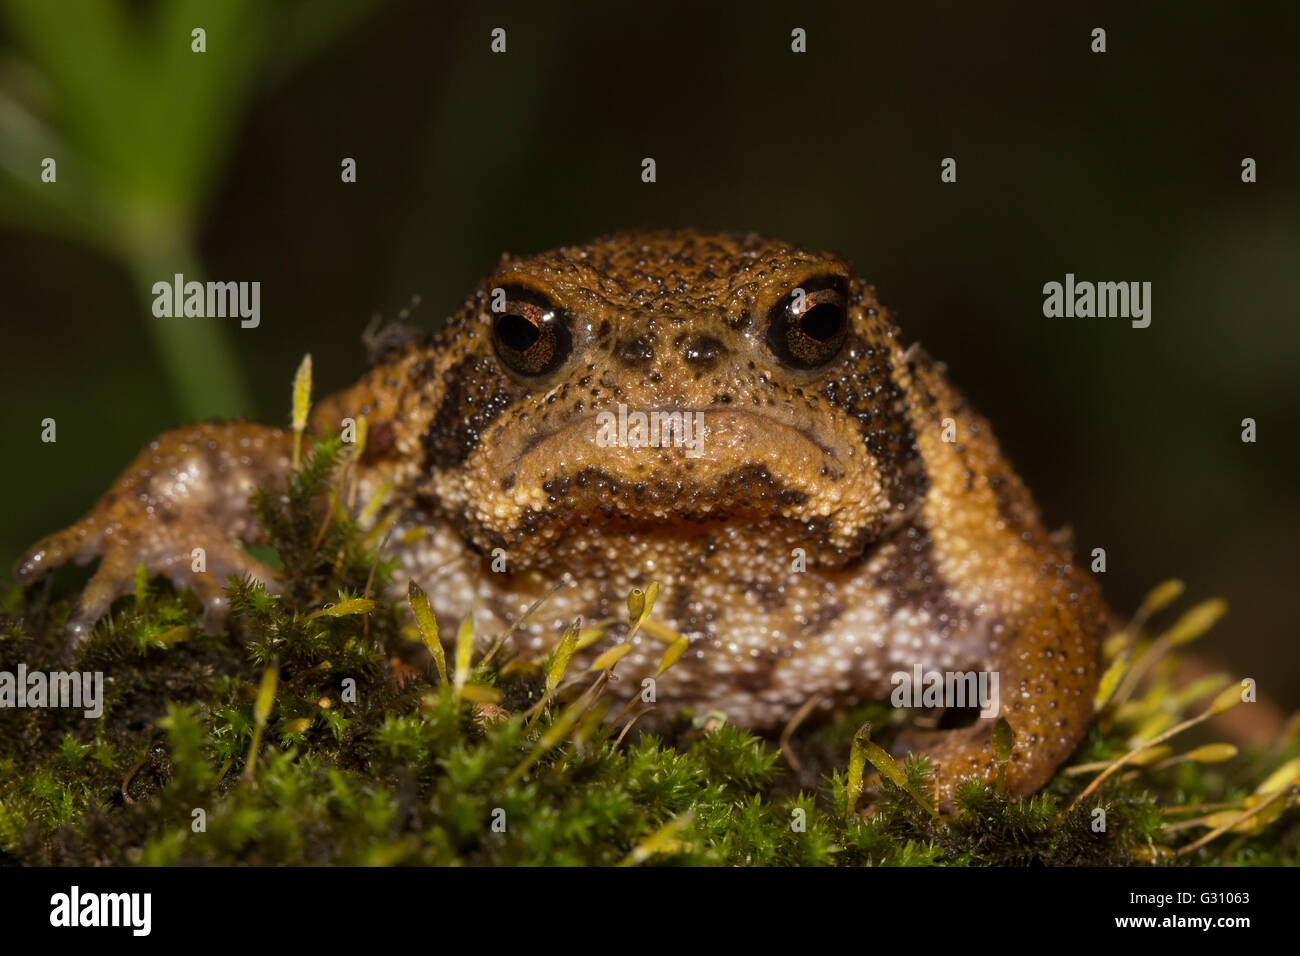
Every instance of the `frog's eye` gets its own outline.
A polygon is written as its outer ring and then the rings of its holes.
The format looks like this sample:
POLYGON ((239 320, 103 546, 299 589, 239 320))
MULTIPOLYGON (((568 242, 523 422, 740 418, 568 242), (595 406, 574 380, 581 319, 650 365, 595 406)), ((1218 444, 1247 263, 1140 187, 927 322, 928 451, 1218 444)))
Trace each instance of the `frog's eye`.
POLYGON ((839 354, 847 333, 847 290, 845 281, 838 276, 806 281, 782 298, 769 314, 767 341, 769 348, 783 363, 800 369, 810 369, 826 364, 839 354))
POLYGON ((497 307, 490 312, 493 342, 498 356, 507 367, 521 375, 529 377, 542 376, 554 371, 564 363, 571 351, 572 343, 565 315, 559 308, 537 293, 527 289, 509 288, 494 291, 490 301, 497 307))

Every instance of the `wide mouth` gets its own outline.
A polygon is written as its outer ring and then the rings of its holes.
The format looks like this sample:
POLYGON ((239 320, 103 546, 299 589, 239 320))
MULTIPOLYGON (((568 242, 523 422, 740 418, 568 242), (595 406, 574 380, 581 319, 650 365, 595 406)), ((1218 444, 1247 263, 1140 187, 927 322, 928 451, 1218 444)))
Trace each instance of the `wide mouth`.
POLYGON ((554 427, 541 429, 494 449, 495 467, 500 472, 509 472, 546 463, 554 467, 592 464, 614 461, 633 466, 638 458, 658 464, 671 459, 699 460, 708 464, 735 463, 763 449, 778 451, 790 463, 811 456, 825 459, 839 471, 843 471, 852 452, 832 435, 818 435, 809 425, 796 424, 789 410, 746 409, 714 406, 699 408, 636 406, 621 405, 583 414, 554 427))
POLYGON ((848 430, 797 422, 793 410, 780 406, 746 409, 717 406, 703 408, 616 406, 581 414, 552 428, 509 437, 500 434, 478 463, 500 490, 502 509, 522 509, 534 515, 583 522, 592 516, 667 524, 675 520, 728 520, 740 516, 807 523, 825 520, 875 498, 880 490, 877 474, 848 430))

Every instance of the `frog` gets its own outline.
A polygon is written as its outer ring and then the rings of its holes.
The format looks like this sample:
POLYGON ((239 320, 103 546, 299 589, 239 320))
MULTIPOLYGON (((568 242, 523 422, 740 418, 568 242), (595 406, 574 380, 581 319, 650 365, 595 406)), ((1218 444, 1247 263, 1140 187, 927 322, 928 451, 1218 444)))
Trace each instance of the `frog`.
MULTIPOLYGON (((355 384, 315 405, 307 427, 308 441, 330 437, 364 418, 367 438, 355 466, 355 511, 387 516, 397 595, 415 583, 429 595, 437 621, 471 619, 477 634, 506 634, 515 654, 539 658, 574 621, 601 622, 607 633, 574 657, 575 669, 622 642, 606 690, 617 700, 649 699, 659 714, 711 713, 759 732, 891 697, 906 673, 978 673, 998 676, 999 711, 956 726, 915 729, 908 742, 929 756, 935 799, 951 808, 961 781, 972 778, 1023 796, 1042 787, 1081 739, 1092 715, 1108 612, 1099 588, 1042 516, 984 419, 949 381, 946 367, 903 334, 872 286, 842 257, 753 233, 663 228, 627 231, 531 255, 505 255, 435 333, 408 330, 383 339, 373 365, 355 384), (621 629, 628 595, 654 582, 652 627, 621 629), (685 643, 673 667, 662 671, 666 640, 685 643)), ((137 565, 199 596, 208 630, 224 627, 231 574, 278 589, 278 572, 249 551, 263 536, 249 504, 254 491, 283 488, 291 473, 294 437, 289 429, 240 421, 189 424, 153 438, 83 519, 33 545, 15 567, 24 585, 65 562, 100 562, 68 620, 65 649, 75 655, 116 598, 130 592, 137 565), (202 572, 190 558, 198 546, 207 554, 202 572)))

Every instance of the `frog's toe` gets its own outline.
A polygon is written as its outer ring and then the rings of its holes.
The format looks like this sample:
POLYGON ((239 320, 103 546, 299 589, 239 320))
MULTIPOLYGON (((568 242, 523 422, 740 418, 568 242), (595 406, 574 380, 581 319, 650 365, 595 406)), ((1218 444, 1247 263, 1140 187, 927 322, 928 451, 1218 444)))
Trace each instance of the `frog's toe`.
POLYGON ((193 534, 177 536, 164 541, 152 536, 128 535, 109 537, 102 552, 99 566, 84 590, 65 630, 64 651, 66 657, 74 657, 86 643, 95 624, 109 609, 116 599, 131 592, 134 588, 135 568, 143 565, 148 576, 164 575, 178 588, 190 588, 203 605, 202 625, 206 633, 219 633, 230 611, 224 585, 232 577, 246 577, 261 583, 269 592, 278 593, 283 585, 275 570, 254 558, 237 545, 224 540, 215 529, 204 529, 193 534), (205 542, 195 547, 194 541, 205 542))
POLYGON ((114 601, 132 590, 134 581, 134 566, 119 553, 111 550, 105 553, 99 567, 85 587, 66 625, 63 643, 63 656, 66 661, 73 661, 88 640, 94 625, 108 610, 114 601))
POLYGON ((104 525, 95 516, 91 515, 72 525, 41 540, 26 551, 18 560, 14 568, 15 575, 20 585, 27 586, 49 571, 57 568, 71 561, 81 564, 89 562, 98 553, 105 534, 104 525))
MULTIPOLYGON (((992 720, 980 719, 973 725, 958 729, 938 731, 930 735, 923 748, 935 765, 934 796, 941 809, 950 812, 956 808, 958 787, 967 779, 974 778, 989 786, 999 779, 1000 764, 992 744, 992 720)), ((1042 787, 1051 776, 1058 761, 1044 758, 1026 743, 1034 738, 1017 735, 1005 767, 1003 782, 1006 792, 1013 797, 1023 797, 1042 787)), ((920 742, 915 735, 910 742, 920 742)))
POLYGON ((76 663, 81 650, 87 642, 97 617, 93 612, 83 613, 79 607, 67 622, 61 649, 61 658, 65 666, 72 668, 76 663))
POLYGON ((48 550, 44 547, 40 545, 35 546, 20 556, 14 567, 14 573, 20 585, 26 586, 38 579, 49 568, 53 566, 48 550))

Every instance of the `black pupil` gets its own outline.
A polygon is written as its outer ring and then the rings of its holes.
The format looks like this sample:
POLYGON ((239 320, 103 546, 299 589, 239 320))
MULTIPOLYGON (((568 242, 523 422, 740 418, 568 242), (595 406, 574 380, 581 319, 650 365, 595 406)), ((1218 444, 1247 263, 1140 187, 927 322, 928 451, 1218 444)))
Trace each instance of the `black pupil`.
POLYGON ((500 341, 508 348, 518 352, 525 352, 535 344, 540 338, 542 333, 538 326, 518 314, 511 313, 502 316, 497 322, 497 333, 500 341))
POLYGON ((843 317, 842 310, 836 305, 828 303, 823 303, 814 306, 802 315, 799 320, 799 326, 802 332, 810 337, 819 341, 825 341, 833 337, 838 331, 842 323, 843 317))

